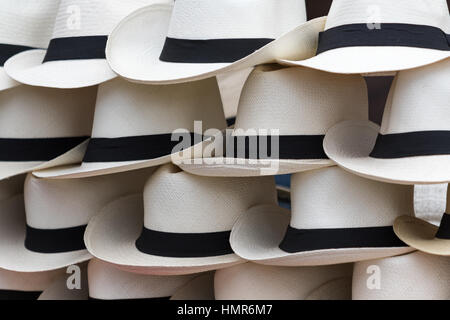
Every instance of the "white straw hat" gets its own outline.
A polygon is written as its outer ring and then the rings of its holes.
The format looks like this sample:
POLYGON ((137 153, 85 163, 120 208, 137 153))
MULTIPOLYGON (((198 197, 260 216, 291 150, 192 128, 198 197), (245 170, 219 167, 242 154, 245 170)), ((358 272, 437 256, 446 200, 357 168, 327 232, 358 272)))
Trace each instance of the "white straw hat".
POLYGON ((96 93, 96 87, 80 89, 62 90, 24 86, 20 86, 0 92, 0 180, 20 174, 43 168, 81 162, 87 145, 87 141, 91 133, 96 93))
POLYGON ((151 301, 164 300, 168 300, 174 293, 178 289, 197 276, 196 274, 190 275, 166 276, 144 275, 123 271, 111 264, 94 258, 89 262, 88 269, 89 293, 89 299, 94 300, 147 300, 151 301))
POLYGON ((447 208, 446 213, 442 214, 441 224, 437 226, 431 223, 415 217, 408 216, 404 216, 397 218, 394 224, 394 230, 398 237, 413 248, 430 254, 437 255, 450 256, 450 192, 447 191, 447 208))
POLYGON ((18 53, 28 50, 39 48, 47 48, 50 39, 54 21, 58 6, 58 1, 50 0, 42 0, 38 1, 30 0, 2 0, 0 4, 0 91, 17 86, 19 83, 10 78, 6 73, 3 67, 7 60, 18 53))
POLYGON ((62 180, 52 180, 38 179, 29 174, 25 180, 24 195, 18 195, 9 198, 2 202, 2 208, 0 216, 0 268, 16 271, 31 272, 53 270, 90 259, 91 255, 87 252, 83 240, 84 231, 90 218, 99 212, 102 207, 115 198, 138 192, 142 189, 147 178, 152 171, 147 170, 143 171, 136 171, 114 175, 82 179, 62 180))
POLYGON ((329 72, 342 73, 382 73, 415 68, 433 63, 450 57, 450 19, 448 6, 446 0, 395 0, 333 0, 323 32, 317 35, 319 44, 315 57, 301 61, 278 60, 281 64, 305 66, 329 72))
POLYGON ((64 271, 63 269, 41 272, 18 272, 0 269, 0 300, 36 300, 44 290, 50 286, 56 278, 58 278, 64 271))
POLYGON ((73 275, 69 272, 67 272, 71 270, 69 268, 63 269, 65 272, 54 279, 50 284, 40 295, 37 300, 66 300, 64 301, 73 300, 88 300, 89 294, 88 283, 87 266, 85 261, 84 263, 77 265, 80 269, 79 274, 79 279, 75 280, 79 282, 80 287, 75 287, 73 288, 68 286, 68 282, 72 280, 73 275))
POLYGON ((92 133, 82 164, 74 166, 56 168, 33 173, 38 177, 51 178, 72 178, 85 177, 125 171, 164 164, 170 162, 173 157, 191 157, 196 154, 201 154, 203 133, 208 129, 224 130, 226 126, 220 95, 216 80, 213 78, 195 82, 166 86, 149 86, 138 84, 134 84, 119 78, 100 85, 99 89, 92 133), (175 147, 181 143, 185 148, 182 154, 176 152, 175 147), (195 127, 195 121, 201 121, 201 129, 199 133, 195 127))
POLYGON ((194 174, 212 176, 250 176, 284 174, 297 172, 335 165, 324 153, 322 145, 326 131, 335 124, 345 120, 368 120, 368 101, 366 83, 361 75, 338 75, 305 68, 283 68, 273 65, 263 65, 255 68, 249 77, 242 92, 234 129, 216 143, 215 157, 211 157, 210 149, 206 148, 202 159, 183 159, 175 163, 185 170, 194 174))
POLYGON ((220 73, 246 68, 273 61, 278 57, 296 59, 304 59, 313 56, 317 46, 316 34, 324 28, 325 18, 319 18, 306 22, 305 0, 250 0, 245 1, 233 0, 210 1, 206 0, 177 0, 174 4, 152 5, 136 11, 124 19, 115 29, 108 40, 106 52, 107 59, 112 69, 121 76, 133 81, 154 84, 165 84, 196 80, 214 76, 220 73))
POLYGON ((343 264, 330 266, 308 267, 285 267, 265 266, 252 263, 247 263, 216 271, 215 280, 215 293, 217 300, 351 300, 351 288, 352 264, 343 264))
POLYGON ((55 20, 54 15, 47 18, 54 26, 53 35, 47 50, 43 49, 30 50, 16 55, 5 64, 5 69, 9 76, 22 83, 32 85, 59 88, 75 88, 95 85, 116 77, 115 73, 109 68, 105 56, 105 49, 108 36, 121 19, 138 8, 157 2, 167 3, 172 1, 166 0, 63 0, 52 2, 60 4, 55 20))
POLYGON ((412 187, 407 186, 382 183, 361 178, 344 171, 336 166, 296 174, 292 176, 291 196, 292 210, 291 214, 285 209, 271 205, 255 206, 242 215, 233 227, 230 238, 231 247, 237 255, 245 259, 261 264, 287 266, 308 266, 344 263, 402 254, 413 250, 395 236, 392 226, 396 217, 405 214, 413 214, 413 192, 412 187))
POLYGON ((441 257, 428 255, 420 252, 414 252, 409 254, 388 258, 359 262, 355 263, 354 267, 352 291, 353 300, 450 300, 450 257, 441 257))
POLYGON ((147 274, 169 275, 194 273, 222 268, 244 262, 233 253, 229 244, 229 234, 236 219, 250 207, 262 203, 276 203, 276 193, 274 181, 271 177, 247 178, 212 178, 195 176, 180 170, 169 164, 159 168, 146 183, 143 196, 139 195, 121 198, 111 203, 89 222, 85 235, 85 243, 90 253, 97 258, 117 265, 124 270, 147 274))
POLYGON ((371 122, 349 121, 338 124, 328 131, 324 140, 324 149, 327 155, 341 167, 356 174, 370 179, 403 184, 420 184, 449 183, 450 176, 450 59, 432 65, 416 69, 399 72, 392 85, 384 113, 381 127, 371 122))

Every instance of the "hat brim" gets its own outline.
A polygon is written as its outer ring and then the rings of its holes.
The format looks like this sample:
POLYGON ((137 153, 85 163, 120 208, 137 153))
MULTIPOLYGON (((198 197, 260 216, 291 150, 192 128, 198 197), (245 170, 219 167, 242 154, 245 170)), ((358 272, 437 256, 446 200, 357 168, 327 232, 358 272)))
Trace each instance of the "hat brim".
POLYGON ((120 269, 126 271, 144 274, 165 275, 178 275, 195 273, 223 268, 240 263, 245 262, 235 254, 230 254, 212 257, 190 258, 181 258, 157 256, 140 252, 136 247, 135 243, 141 233, 143 225, 143 208, 141 195, 133 195, 118 199, 107 206, 97 215, 91 219, 86 230, 84 239, 89 252, 98 259, 114 264, 120 269))
POLYGON ((375 144, 379 131, 380 127, 372 122, 362 121, 346 121, 336 125, 329 130, 326 135, 323 144, 325 152, 329 158, 335 161, 338 166, 357 175, 370 179, 384 182, 400 184, 431 184, 446 183, 450 182, 450 155, 425 156, 415 157, 409 157, 393 159, 385 159, 373 158, 369 156, 375 144))
POLYGON ((175 164, 185 171, 195 175, 217 177, 250 177, 255 176, 278 175, 289 174, 312 170, 336 165, 333 161, 328 159, 293 160, 276 159, 256 160, 229 158, 218 157, 216 158, 204 158, 184 160, 175 164))
POLYGON ((277 57, 286 57, 299 60, 308 58, 314 55, 317 47, 317 35, 324 27, 326 18, 324 17, 308 21, 249 55, 232 63, 174 63, 161 61, 159 58, 163 48, 168 31, 173 6, 166 4, 156 4, 137 10, 124 19, 114 30, 108 40, 106 51, 107 59, 112 69, 121 76, 131 81, 150 84, 170 84, 198 80, 212 77, 220 73, 246 68, 265 63, 274 62, 277 57))
POLYGON ((81 269, 81 289, 69 289, 67 286, 67 280, 70 275, 68 274, 64 274, 55 279, 50 285, 50 286, 43 291, 37 300, 75 300, 88 300, 89 296, 88 284, 87 275, 87 271, 85 267, 81 269))
POLYGON ((378 47, 347 47, 330 50, 308 59, 300 61, 295 61, 284 59, 278 59, 277 62, 284 65, 293 66, 302 66, 328 72, 344 74, 352 74, 383 73, 411 69, 431 64, 450 57, 450 52, 432 49, 394 46, 378 47))
POLYGON ((401 216, 394 221, 394 231, 401 240, 410 246, 420 251, 433 255, 450 256, 450 239, 442 239, 434 238, 438 230, 438 227, 432 224, 418 218, 409 216, 401 216))
POLYGON ((196 156, 202 152, 204 146, 211 141, 212 138, 207 138, 201 142, 193 145, 179 153, 175 153, 152 159, 135 161, 111 162, 88 162, 90 163, 84 162, 80 165, 60 166, 43 170, 39 169, 33 172, 33 175, 40 178, 55 179, 63 179, 78 178, 91 177, 135 170, 162 165, 170 162, 175 158, 180 159, 187 158, 191 158, 193 153, 196 156))
POLYGON ((200 275, 189 281, 175 292, 171 297, 170 300, 214 300, 214 272, 208 272, 208 273, 200 275))
POLYGON ((17 86, 21 84, 17 82, 7 75, 5 69, 2 67, 0 67, 0 91, 6 90, 17 86))
POLYGON ((100 84, 118 76, 110 69, 106 59, 69 60, 42 62, 47 51, 40 49, 26 51, 18 54, 10 58, 5 64, 5 69, 8 75, 19 82, 29 85, 56 88, 65 88, 65 89, 86 87, 100 84))
POLYGON ((28 162, 18 161, 0 162, 0 180, 6 179, 14 176, 34 171, 35 170, 43 170, 49 168, 62 166, 70 164, 80 163, 82 160, 86 150, 87 146, 89 140, 87 140, 63 154, 49 161, 42 162, 32 161, 28 162))
POLYGON ((289 210, 273 205, 265 205, 252 208, 238 219, 231 232, 230 241, 232 248, 236 254, 245 259, 260 264, 278 266, 313 266, 337 264, 380 258, 398 255, 413 251, 414 249, 407 247, 355 248, 333 249, 328 249, 305 251, 297 253, 288 253, 280 249, 279 245, 282 241, 290 221, 290 215, 289 210))
POLYGON ((44 254, 31 251, 25 248, 26 224, 23 195, 18 195, 7 200, 2 203, 2 210, 0 214, 0 268, 18 272, 37 272, 54 270, 85 261, 93 257, 85 250, 81 250, 63 253, 44 254))

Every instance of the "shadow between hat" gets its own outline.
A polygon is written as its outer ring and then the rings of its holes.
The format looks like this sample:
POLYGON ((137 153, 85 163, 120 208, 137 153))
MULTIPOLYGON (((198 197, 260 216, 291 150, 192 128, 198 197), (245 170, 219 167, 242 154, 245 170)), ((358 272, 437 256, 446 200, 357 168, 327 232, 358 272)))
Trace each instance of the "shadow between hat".
POLYGON ((35 272, 55 270, 61 268, 88 260, 92 257, 86 250, 81 250, 63 253, 54 253, 48 254, 33 252, 29 250, 25 247, 26 227, 26 221, 23 195, 17 195, 2 202, 2 210, 0 214, 0 268, 18 272, 35 272))

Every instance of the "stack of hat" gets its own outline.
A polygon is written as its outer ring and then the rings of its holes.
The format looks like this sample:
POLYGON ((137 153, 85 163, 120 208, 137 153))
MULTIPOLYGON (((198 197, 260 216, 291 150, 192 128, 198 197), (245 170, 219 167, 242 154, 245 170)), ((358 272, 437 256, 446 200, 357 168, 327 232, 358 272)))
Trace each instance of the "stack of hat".
POLYGON ((0 299, 83 300, 182 300, 243 299, 247 300, 450 299, 450 192, 446 192, 450 177, 450 17, 446 0, 333 0, 328 16, 307 20, 305 0, 194 0, 40 0, 3 1, 0 5, 0 233, 0 299), (369 120, 369 98, 364 76, 395 75, 380 126, 369 120))

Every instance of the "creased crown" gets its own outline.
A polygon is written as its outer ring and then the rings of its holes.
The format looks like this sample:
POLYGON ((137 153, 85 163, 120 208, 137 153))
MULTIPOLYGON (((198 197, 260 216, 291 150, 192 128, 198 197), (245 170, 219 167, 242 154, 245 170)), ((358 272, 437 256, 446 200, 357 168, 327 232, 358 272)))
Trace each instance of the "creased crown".
POLYGON ((415 69, 403 71, 399 72, 394 81, 391 87, 383 117, 380 133, 385 134, 404 133, 409 132, 435 130, 450 130, 450 110, 449 106, 450 96, 450 60, 448 59, 441 62, 415 69))
POLYGON ((108 203, 119 197, 140 192, 142 191, 144 184, 146 180, 153 170, 153 168, 89 178, 77 179, 54 180, 50 179, 39 179, 30 174, 26 178, 24 190, 25 207, 27 224, 32 227, 42 229, 49 229, 66 228, 84 225, 108 203))
POLYGON ((63 89, 56 89, 27 86, 20 86, 0 92, 0 138, 45 138, 90 136, 92 125, 95 103, 97 89, 94 87, 67 90, 63 89))
POLYGON ((256 68, 250 75, 243 89, 237 114, 235 128, 246 130, 253 129, 278 129, 281 135, 316 135, 325 134, 328 129, 337 123, 346 120, 368 120, 368 101, 366 84, 360 75, 341 75, 323 72, 305 68, 281 68, 269 65, 256 68))
POLYGON ((276 190, 273 177, 241 178, 216 178, 197 176, 181 171, 172 165, 165 165, 156 171, 146 184, 144 191, 144 224, 146 228, 157 231, 183 233, 196 233, 230 231, 237 218, 249 208, 258 204, 276 204, 276 190))
POLYGON ((430 255, 420 252, 415 252, 408 254, 395 257, 359 262, 355 263, 353 278, 353 286, 352 291, 354 300, 392 300, 403 299, 412 300, 432 299, 445 300, 450 298, 450 291, 448 285, 450 281, 450 257, 430 255), (380 285, 377 290, 375 285, 380 285))
POLYGON ((362 178, 337 167, 331 167, 292 175, 291 190, 292 212, 290 226, 299 229, 337 228, 352 228, 371 227, 392 226, 397 216, 413 214, 413 186, 389 184, 362 178))
POLYGON ((171 2, 168 0, 76 0, 61 0, 57 14, 52 38, 86 36, 109 35, 117 24, 130 13, 140 8, 154 3, 171 2))
POLYGON ((58 7, 58 1, 52 0, 41 0, 37 1, 23 0, 2 0, 0 3, 0 43, 5 44, 10 44, 26 46, 36 48, 46 48, 51 37, 54 23, 58 7))
POLYGON ((0 290, 7 290, 30 291, 43 291, 49 287, 55 279, 65 273, 65 269, 59 269, 50 271, 40 272, 16 272, 3 269, 0 269, 0 290))
POLYGON ((194 121, 202 121, 202 133, 209 128, 213 128, 221 130, 226 127, 226 123, 219 90, 215 78, 188 83, 163 86, 150 86, 131 83, 119 78, 100 85, 94 119, 93 137, 117 137, 171 133, 177 129, 184 129, 194 132, 194 121))

